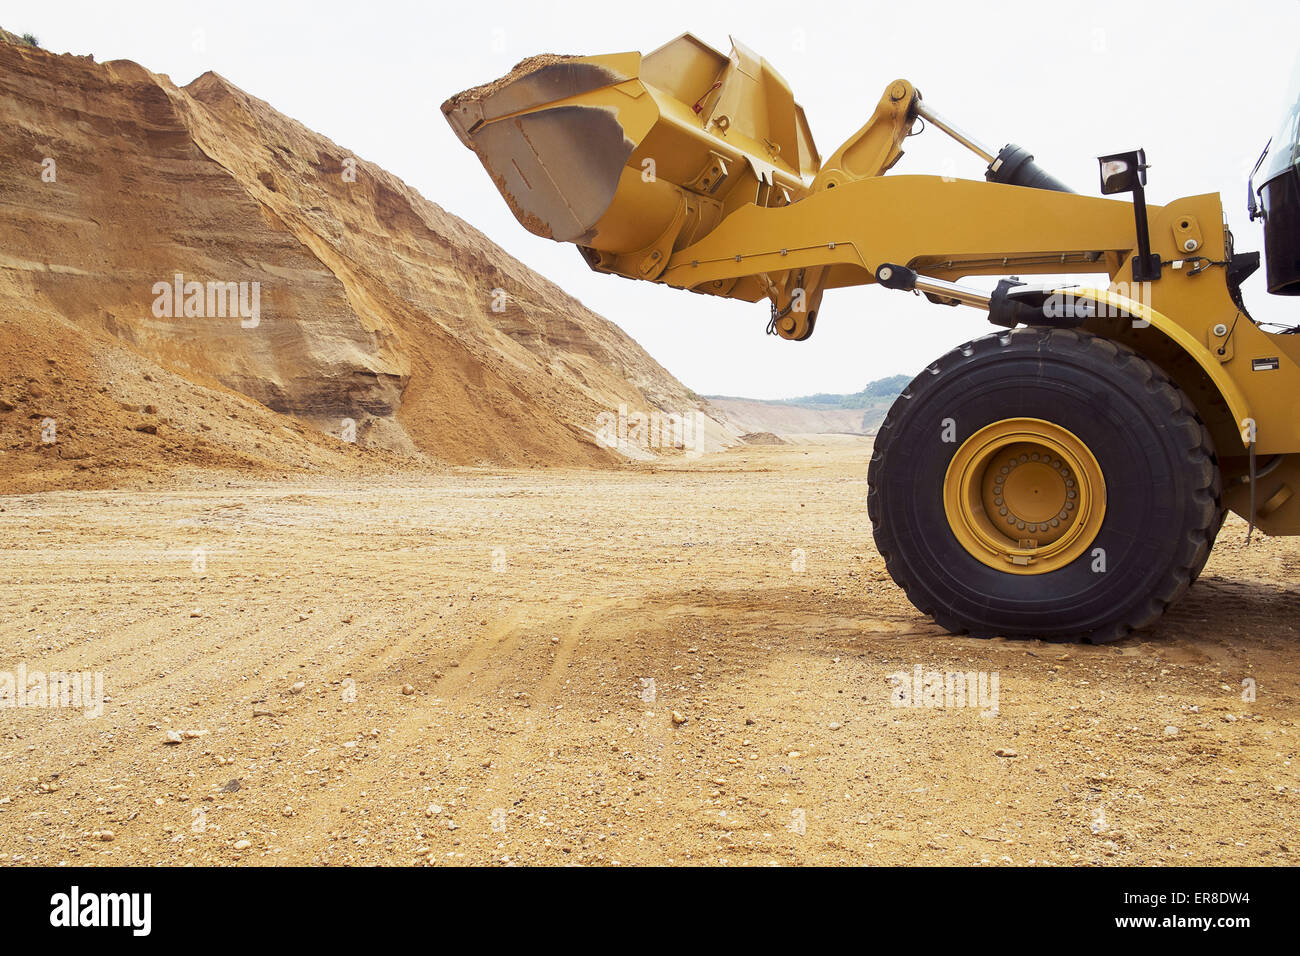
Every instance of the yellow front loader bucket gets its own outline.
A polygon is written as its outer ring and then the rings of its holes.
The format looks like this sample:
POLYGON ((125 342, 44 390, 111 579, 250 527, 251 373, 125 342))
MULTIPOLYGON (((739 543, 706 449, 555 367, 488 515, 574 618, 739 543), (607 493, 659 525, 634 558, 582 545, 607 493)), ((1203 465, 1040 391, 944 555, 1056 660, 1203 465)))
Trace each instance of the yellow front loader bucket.
POLYGON ((737 43, 729 58, 688 33, 645 56, 635 52, 590 57, 540 56, 524 61, 504 78, 451 97, 441 108, 462 142, 474 150, 521 224, 536 235, 579 245, 592 268, 640 279, 656 279, 674 251, 700 239, 742 205, 783 206, 806 194, 821 164, 806 121, 785 80, 765 61, 737 43))

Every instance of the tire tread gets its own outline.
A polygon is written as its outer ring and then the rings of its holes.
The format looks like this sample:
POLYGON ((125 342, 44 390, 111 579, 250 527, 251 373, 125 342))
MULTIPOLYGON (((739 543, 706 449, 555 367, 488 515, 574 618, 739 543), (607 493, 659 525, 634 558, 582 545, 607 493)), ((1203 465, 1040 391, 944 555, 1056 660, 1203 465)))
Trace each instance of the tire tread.
MULTIPOLYGON (((1045 636, 1046 640, 1109 643, 1152 625, 1183 595, 1203 570, 1226 513, 1221 502, 1221 480, 1212 437, 1187 396, 1159 367, 1126 346, 1079 330, 1026 328, 991 335, 965 343, 934 362, 905 389, 878 429, 868 479, 868 513, 874 527, 880 527, 880 507, 874 477, 898 432, 900 403, 909 403, 937 384, 955 358, 965 358, 982 350, 1001 349, 1035 336, 1041 350, 1084 348, 1093 351, 1142 388, 1167 412, 1170 430, 1180 436, 1185 451, 1193 498, 1202 505, 1193 527, 1181 537, 1177 554, 1164 578, 1120 620, 1108 622, 1091 631, 1045 636)), ((950 632, 982 637, 992 635, 973 631, 970 626, 950 614, 925 605, 914 582, 909 581, 902 561, 881 545, 877 534, 877 546, 893 579, 916 607, 950 632)))

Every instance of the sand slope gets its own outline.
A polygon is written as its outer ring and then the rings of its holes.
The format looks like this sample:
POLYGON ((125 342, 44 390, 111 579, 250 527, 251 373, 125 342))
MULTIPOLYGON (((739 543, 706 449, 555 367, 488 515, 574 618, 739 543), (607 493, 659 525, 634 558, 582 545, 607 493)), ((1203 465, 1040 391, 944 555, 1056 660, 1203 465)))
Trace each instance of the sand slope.
POLYGON ((106 63, 0 42, 0 146, 6 158, 0 178, 0 476, 8 490, 101 482, 116 472, 184 467, 295 468, 392 467, 395 462, 602 464, 619 458, 591 440, 599 413, 618 408, 687 412, 701 404, 627 335, 397 179, 208 72, 184 88, 129 61, 106 63), (178 273, 184 282, 243 284, 246 302, 260 304, 255 324, 205 295, 187 316, 187 292, 159 316, 157 283, 173 284, 178 273), (41 441, 44 419, 56 420, 56 442, 41 441))

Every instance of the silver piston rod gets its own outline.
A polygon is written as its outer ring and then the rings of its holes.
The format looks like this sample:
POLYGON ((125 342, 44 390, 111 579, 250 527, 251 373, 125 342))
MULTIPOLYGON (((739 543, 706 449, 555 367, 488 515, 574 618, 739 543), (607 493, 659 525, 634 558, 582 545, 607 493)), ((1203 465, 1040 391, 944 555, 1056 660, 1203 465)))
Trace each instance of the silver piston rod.
POLYGON ((1021 146, 1009 143, 996 152, 972 137, 945 119, 918 98, 915 103, 916 115, 932 124, 985 161, 989 165, 985 178, 990 181, 1002 184, 1029 187, 1071 193, 1072 189, 1035 163, 1033 155, 1021 146))
POLYGON ((887 264, 881 266, 877 271, 877 281, 888 288, 896 288, 913 290, 981 309, 989 312, 991 305, 991 295, 979 290, 940 279, 912 273, 905 276, 895 276, 900 272, 905 273, 911 270, 900 270, 894 266, 887 264))
POLYGON ((979 156, 987 163, 991 165, 997 158, 997 154, 946 120, 925 104, 923 100, 918 99, 916 103, 916 113, 928 123, 933 125, 979 156))

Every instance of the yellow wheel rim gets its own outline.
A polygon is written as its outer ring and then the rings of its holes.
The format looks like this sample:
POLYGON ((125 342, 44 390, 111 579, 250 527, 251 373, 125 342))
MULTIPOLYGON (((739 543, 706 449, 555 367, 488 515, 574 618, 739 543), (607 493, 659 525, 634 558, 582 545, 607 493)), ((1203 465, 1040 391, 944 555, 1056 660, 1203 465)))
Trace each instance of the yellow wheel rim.
POLYGON ((1086 445, 1068 430, 1050 422, 1031 418, 1014 418, 992 423, 978 431, 960 446, 947 469, 943 490, 945 513, 954 535, 967 552, 989 567, 1015 574, 1041 574, 1064 567, 1086 552, 1097 535, 1105 515, 1106 489, 1100 466, 1086 445))

